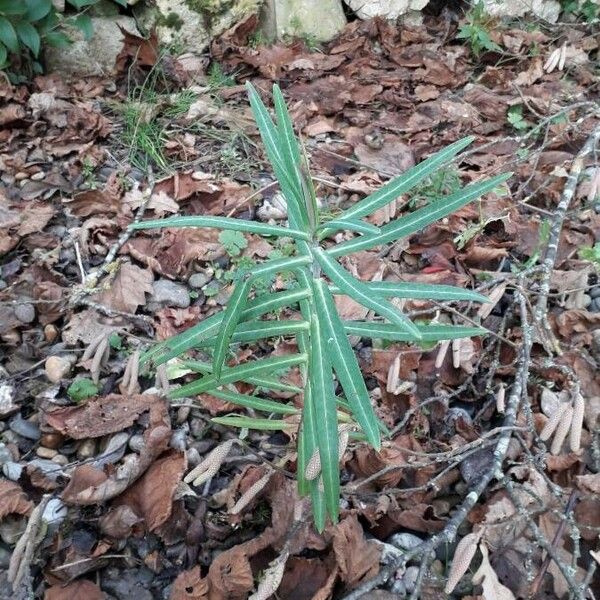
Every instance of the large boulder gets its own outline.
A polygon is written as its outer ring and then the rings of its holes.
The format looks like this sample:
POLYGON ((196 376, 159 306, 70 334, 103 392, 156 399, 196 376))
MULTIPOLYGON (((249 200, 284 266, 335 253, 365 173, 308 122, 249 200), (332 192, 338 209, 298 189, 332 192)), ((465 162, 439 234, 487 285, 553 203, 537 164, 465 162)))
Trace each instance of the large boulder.
POLYGON ((141 2, 133 6, 137 18, 146 33, 156 27, 159 42, 167 46, 175 47, 177 51, 182 53, 187 52, 200 53, 204 52, 212 39, 230 28, 239 21, 252 14, 257 14, 263 0, 153 0, 153 2, 141 2))
POLYGON ((345 0, 346 4, 353 10, 360 19, 369 19, 375 17, 382 17, 390 20, 394 20, 401 16, 412 13, 414 11, 419 11, 427 5, 429 0, 372 0, 368 1, 362 0, 345 0))
POLYGON ((304 37, 320 42, 328 41, 335 37, 345 26, 347 22, 340 0, 266 0, 261 11, 261 18, 262 30, 268 40, 283 39, 290 37, 304 37))
POLYGON ((483 2, 486 12, 492 16, 503 17, 520 17, 526 14, 532 14, 542 19, 552 23, 556 23, 562 10, 560 2, 553 0, 504 0, 500 2, 496 0, 483 0, 483 2))
POLYGON ((47 70, 51 72, 55 71, 71 77, 85 77, 110 75, 114 70, 116 58, 123 48, 123 36, 120 27, 133 34, 139 35, 134 18, 126 16, 120 16, 102 17, 94 16, 90 18, 93 26, 93 35, 90 40, 85 40, 82 32, 74 28, 69 28, 68 35, 74 41, 68 48, 55 48, 47 46, 44 52, 44 58, 47 70))

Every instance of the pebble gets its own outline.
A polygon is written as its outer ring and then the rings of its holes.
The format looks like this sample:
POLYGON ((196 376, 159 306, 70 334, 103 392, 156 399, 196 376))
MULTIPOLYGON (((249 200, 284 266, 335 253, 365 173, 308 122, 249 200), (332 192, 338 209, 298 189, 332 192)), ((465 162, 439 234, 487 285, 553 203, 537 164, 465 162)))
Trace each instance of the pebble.
POLYGON ((13 553, 9 552, 6 548, 0 547, 0 570, 2 569, 6 569, 9 567, 11 555, 13 553))
POLYGON ((49 356, 45 362, 45 370, 48 380, 53 383, 58 383, 68 375, 72 368, 72 360, 62 356, 49 356))
POLYGON ((43 180, 46 176, 46 173, 43 171, 38 171, 30 176, 30 179, 34 181, 39 181, 43 180))
POLYGON ((12 462, 14 459, 12 453, 8 447, 4 443, 0 443, 0 465, 2 465, 8 462, 12 462))
POLYGON ((192 274, 188 281, 189 286, 195 289, 200 289, 205 285, 211 280, 210 276, 205 273, 199 272, 192 274))
POLYGON ((196 448, 192 447, 186 451, 187 462, 190 467, 194 467, 199 464, 201 460, 201 456, 196 448))
POLYGON ((58 498, 51 498, 45 508, 42 518, 47 524, 51 532, 52 531, 56 531, 60 526, 67 516, 68 510, 65 504, 58 498))
POLYGON ((178 408, 176 418, 176 425, 180 425, 187 421, 188 418, 191 411, 191 407, 189 406, 182 406, 178 408))
POLYGON ((279 220, 287 218, 287 204, 282 194, 276 193, 271 200, 264 200, 262 205, 257 209, 257 216, 260 221, 268 221, 272 219, 279 220))
POLYGON ((142 435, 136 434, 131 437, 129 441, 129 446, 131 450, 138 453, 142 451, 144 447, 144 439, 142 435))
POLYGON ((36 314, 35 309, 33 305, 28 303, 24 303, 16 306, 14 312, 15 316, 20 322, 25 323, 30 323, 35 320, 36 314))
POLYGON ((407 594, 411 594, 415 589, 418 576, 419 572, 419 567, 415 566, 409 566, 406 570, 402 578, 406 589, 407 594))
POLYGON ((3 474, 11 481, 16 481, 20 478, 23 468, 23 466, 15 462, 10 461, 3 464, 2 469, 3 474))
POLYGON ((69 459, 65 456, 61 454, 56 454, 51 460, 53 462, 62 466, 65 466, 69 464, 69 459))
POLYGON ((7 282, 2 279, 0 279, 0 290, 2 290, 9 286, 8 285, 7 282))
POLYGON ((56 463, 51 460, 40 458, 36 458, 28 462, 28 465, 32 468, 39 469, 42 473, 52 481, 56 481, 60 475, 64 475, 63 471, 59 467, 56 463))
POLYGON ((58 449, 62 444, 64 440, 64 436, 58 433, 43 433, 40 439, 40 444, 45 447, 51 449, 58 449))
POLYGON ((9 426, 13 432, 25 438, 36 441, 40 439, 41 433, 38 425, 30 421, 24 419, 19 415, 10 421, 9 426))
POLYGON ((10 517, 9 517, 0 522, 0 537, 4 543, 10 546, 14 545, 24 533, 27 525, 27 518, 23 517, 10 517))
POLYGON ((176 450, 181 451, 185 451, 186 445, 187 436, 189 432, 189 428, 184 425, 173 432, 170 441, 170 447, 176 450))
POLYGON ((600 298, 600 286, 595 286, 597 287, 593 287, 588 291, 589 295, 592 299, 599 298, 600 298))
POLYGON ((39 447, 38 447, 35 454, 41 458, 49 459, 53 459, 58 453, 57 450, 41 446, 39 447))
POLYGON ((50 324, 49 324, 44 327, 44 333, 45 339, 48 343, 52 343, 57 339, 58 335, 58 330, 54 325, 50 324))
POLYGON ((96 453, 96 443, 94 439, 89 439, 83 441, 79 446, 77 450, 77 456, 80 460, 84 460, 93 457, 96 453))
POLYGON ((394 534, 388 538, 387 542, 391 544, 397 548, 405 550, 410 550, 418 546, 423 543, 422 539, 415 535, 407 532, 403 532, 394 534))
POLYGON ((17 181, 21 181, 29 178, 28 173, 20 171, 15 174, 15 178, 17 181))
POLYGON ((168 306, 173 306, 181 308, 187 308, 190 304, 190 296, 186 287, 179 283, 164 279, 160 279, 153 283, 153 291, 149 301, 168 306))
POLYGON ((592 299, 587 309, 590 312, 600 312, 600 297, 597 297, 592 299))

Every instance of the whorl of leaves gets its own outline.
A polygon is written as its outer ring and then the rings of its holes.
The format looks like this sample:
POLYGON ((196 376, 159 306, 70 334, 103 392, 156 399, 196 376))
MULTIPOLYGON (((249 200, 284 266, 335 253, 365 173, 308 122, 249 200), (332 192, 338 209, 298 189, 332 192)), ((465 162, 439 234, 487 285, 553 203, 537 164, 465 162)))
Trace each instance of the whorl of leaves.
POLYGON ((268 414, 288 413, 288 421, 236 415, 218 418, 217 423, 268 430, 293 428, 294 407, 266 399, 220 389, 241 381, 267 389, 303 392, 304 402, 298 438, 298 460, 297 475, 300 494, 311 494, 316 526, 322 530, 327 515, 336 522, 339 510, 339 457, 338 420, 341 414, 359 430, 357 437, 380 449, 383 426, 376 417, 356 357, 347 336, 351 335, 419 344, 482 335, 484 330, 474 327, 412 323, 388 298, 392 297, 484 302, 488 299, 475 292, 454 287, 408 283, 364 282, 354 277, 336 261, 336 257, 383 245, 407 237, 505 183, 510 173, 471 184, 446 197, 442 197, 379 228, 362 220, 422 183, 473 141, 473 136, 461 139, 415 166, 330 221, 319 208, 305 156, 296 137, 280 88, 274 85, 275 122, 255 89, 248 83, 250 103, 271 165, 287 203, 289 228, 224 217, 180 217, 134 224, 133 229, 165 227, 213 227, 293 240, 295 255, 269 260, 248 271, 238 272, 237 282, 226 309, 178 335, 155 346, 141 357, 141 362, 159 365, 199 347, 212 354, 212 365, 188 359, 180 362, 188 371, 202 373, 200 378, 170 391, 170 398, 184 398, 201 393, 228 394, 227 400, 268 414), (234 366, 227 366, 237 344, 285 335, 296 337, 299 353, 255 360, 234 366), (342 321, 336 309, 334 294, 346 294, 375 313, 377 321, 342 321), (257 282, 283 272, 296 283, 287 290, 254 297, 257 282), (280 372, 291 366, 299 366, 305 382, 303 391, 280 380, 280 372), (300 320, 261 320, 280 308, 299 306, 300 320), (316 450, 319 456, 320 477, 307 481, 306 468, 316 450), (356 235, 332 247, 326 239, 343 229, 356 235))

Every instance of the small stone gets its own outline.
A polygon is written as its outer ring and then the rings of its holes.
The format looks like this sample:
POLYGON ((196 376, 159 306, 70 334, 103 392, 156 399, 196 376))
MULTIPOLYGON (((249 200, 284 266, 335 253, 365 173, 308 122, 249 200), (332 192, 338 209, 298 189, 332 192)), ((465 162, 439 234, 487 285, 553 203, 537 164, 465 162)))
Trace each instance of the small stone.
POLYGON ((200 272, 192 274, 188 281, 189 286, 195 289, 200 289, 209 282, 211 278, 205 273, 200 272))
POLYGON ((149 301, 166 306, 172 306, 182 308, 187 308, 190 304, 190 296, 188 290, 184 285, 165 279, 160 279, 152 284, 153 291, 149 301))
POLYGON ((2 279, 0 279, 0 290, 2 290, 8 287, 8 286, 7 282, 2 279))
POLYGON ((56 531, 60 526, 67 516, 68 510, 65 504, 58 498, 51 498, 46 506, 42 517, 43 521, 47 524, 51 531, 56 531))
POLYGON ((34 181, 39 181, 43 180, 46 176, 46 173, 42 171, 38 171, 30 176, 30 179, 34 181))
POLYGON ((592 299, 599 298, 600 298, 600 285, 596 286, 589 289, 589 295, 592 299))
POLYGON ((65 456, 61 454, 56 454, 51 460, 53 462, 62 466, 65 466, 69 464, 69 459, 65 456))
POLYGON ((173 432, 170 441, 170 447, 179 451, 185 451, 187 445, 186 441, 189 431, 189 427, 183 426, 173 432))
POLYGON ((0 570, 5 569, 9 567, 11 555, 13 553, 9 552, 6 548, 0 547, 0 570))
POLYGON ((14 458, 12 453, 8 447, 4 443, 0 443, 0 465, 2 465, 8 462, 10 462, 14 461, 14 458))
POLYGON ((419 567, 415 566, 409 566, 406 570, 402 578, 406 589, 407 594, 412 594, 415 588, 419 572, 419 567))
POLYGON ((138 453, 142 451, 145 445, 143 436, 138 434, 131 436, 129 442, 129 446, 131 450, 138 453))
POLYGON ((43 433, 40 439, 40 444, 47 448, 54 449, 58 449, 62 444, 65 438, 59 433, 53 433, 43 433))
POLYGON ((595 313, 600 312, 600 297, 597 297, 592 299, 587 309, 589 312, 593 312, 595 313))
POLYGON ((18 304, 14 311, 15 316, 20 322, 25 323, 30 323, 34 321, 36 316, 35 309, 33 305, 28 303, 18 304))
POLYGON ((49 356, 45 362, 45 370, 48 380, 53 383, 58 383, 68 375, 72 368, 72 360, 62 356, 49 356))
POLYGON ((287 218, 287 204, 285 199, 282 194, 276 193, 271 200, 264 200, 262 206, 257 211, 257 216, 260 221, 268 221, 272 219, 277 220, 281 220, 287 218))
POLYGON ((178 408, 176 418, 176 424, 179 425, 183 424, 188 418, 191 411, 191 407, 189 406, 182 406, 178 408))
POLYGON ((58 335, 58 330, 54 325, 50 324, 49 324, 44 327, 44 333, 45 339, 48 343, 52 343, 57 339, 58 335))
POLYGON ((0 418, 4 418, 13 414, 19 410, 19 405, 15 403, 15 389, 12 385, 6 384, 0 384, 0 418))
POLYGON ((23 468, 21 464, 11 461, 3 464, 2 469, 3 474, 11 481, 16 481, 20 478, 23 468))
POLYGON ((83 441, 79 446, 77 452, 77 457, 81 460, 87 459, 95 456, 96 452, 96 443, 94 439, 89 439, 83 441))
POLYGON ((201 456, 196 448, 192 447, 187 450, 186 453, 187 460, 189 467, 194 467, 201 462, 201 456))
POLYGON ((16 544, 25 531, 27 524, 27 517, 9 515, 0 522, 0 537, 5 544, 12 546, 16 544))
POLYGON ((42 446, 38 447, 36 451, 36 455, 40 457, 40 458, 51 459, 55 457, 58 453, 57 450, 42 446))
POLYGON ((10 429, 15 433, 25 438, 36 441, 40 439, 41 433, 38 425, 30 421, 24 419, 19 415, 13 418, 9 424, 10 429))
POLYGON ((394 534, 388 538, 387 542, 391 544, 397 548, 404 550, 411 550, 417 547, 424 542, 422 539, 415 535, 407 532, 403 532, 394 534))
POLYGON ((15 179, 18 181, 22 181, 26 179, 28 179, 28 174, 25 172, 20 171, 15 174, 15 179))

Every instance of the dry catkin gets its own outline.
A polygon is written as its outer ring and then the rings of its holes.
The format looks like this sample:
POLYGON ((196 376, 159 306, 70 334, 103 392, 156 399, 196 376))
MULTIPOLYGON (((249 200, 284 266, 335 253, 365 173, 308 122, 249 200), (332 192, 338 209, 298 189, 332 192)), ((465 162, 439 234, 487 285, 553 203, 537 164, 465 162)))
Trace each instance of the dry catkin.
MULTIPOLYGON (((306 480, 311 481, 317 478, 321 472, 321 462, 318 448, 315 448, 306 466, 304 475, 306 480)), ((353 426, 349 424, 343 424, 338 427, 338 459, 341 461, 346 450, 349 440, 349 433, 353 428, 353 426)))
POLYGON ((445 358, 449 348, 450 344, 450 340, 444 340, 440 345, 437 355, 436 354, 435 367, 436 369, 440 369, 443 364, 445 358))
POLYGON ((548 441, 556 429, 567 407, 567 403, 562 403, 557 406, 555 410, 548 419, 541 432, 540 433, 540 438, 543 442, 548 441))
POLYGON ((238 500, 229 512, 234 515, 239 513, 262 491, 269 481, 272 475, 273 471, 269 469, 267 473, 246 490, 246 491, 238 500))
POLYGON ((193 482, 194 487, 201 485, 216 475, 222 463, 229 453, 235 441, 231 439, 224 442, 212 450, 206 458, 183 478, 185 483, 193 482))
POLYGON ((570 447, 571 451, 576 452, 580 449, 581 443, 581 434, 583 425, 585 404, 584 399, 581 394, 577 393, 574 400, 572 422, 570 432, 570 447))
POLYGON ((560 454, 562 447, 567 435, 570 431, 573 414, 573 408, 567 405, 566 409, 564 411, 555 433, 550 450, 551 454, 556 455, 560 454))
POLYGON ((481 532, 476 533, 471 533, 462 538, 456 548, 448 576, 447 583, 444 590, 446 594, 450 594, 454 589, 468 569, 471 563, 477 548, 479 540, 481 537, 481 532))
POLYGON ((455 369, 460 368, 461 360, 461 352, 462 344, 461 339, 456 339, 452 341, 452 345, 453 365, 455 369))
POLYGON ((505 387, 503 383, 500 383, 496 395, 496 406, 497 412, 503 414, 505 411, 505 387))
POLYGON ((286 564, 289 553, 286 551, 271 562, 269 567, 265 572, 264 576, 258 587, 256 592, 249 596, 248 600, 266 600, 273 596, 281 583, 285 569, 286 564))
POLYGON ((386 391, 390 393, 394 393, 398 386, 400 367, 400 356, 398 353, 389 367, 388 372, 386 391))

